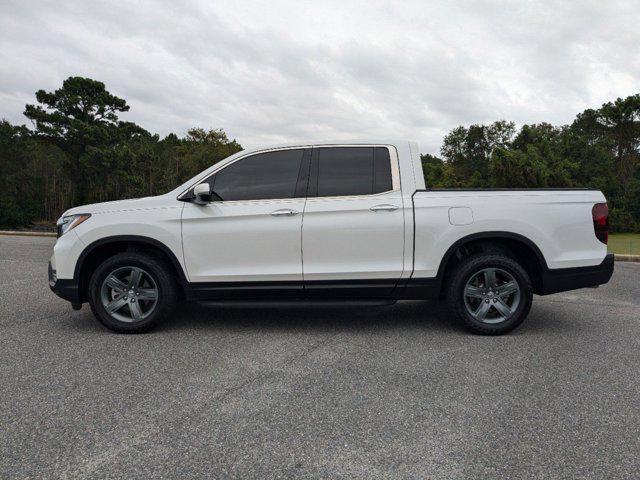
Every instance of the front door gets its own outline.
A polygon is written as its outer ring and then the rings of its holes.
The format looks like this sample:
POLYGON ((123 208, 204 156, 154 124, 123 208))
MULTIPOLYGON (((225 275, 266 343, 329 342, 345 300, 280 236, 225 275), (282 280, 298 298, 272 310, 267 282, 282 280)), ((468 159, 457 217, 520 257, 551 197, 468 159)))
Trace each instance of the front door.
POLYGON ((310 151, 298 148, 264 152, 241 158, 213 174, 205 181, 221 199, 203 206, 186 202, 182 217, 182 225, 184 258, 190 282, 208 284, 209 289, 225 293, 255 291, 258 295, 266 289, 283 287, 293 291, 302 289, 302 268, 301 233, 310 151))
POLYGON ((313 150, 308 196, 305 208, 302 233, 303 271, 306 292, 312 294, 355 297, 381 296, 390 295, 403 272, 404 250, 404 214, 396 152, 391 147, 379 146, 356 146, 352 147, 318 147, 313 150))

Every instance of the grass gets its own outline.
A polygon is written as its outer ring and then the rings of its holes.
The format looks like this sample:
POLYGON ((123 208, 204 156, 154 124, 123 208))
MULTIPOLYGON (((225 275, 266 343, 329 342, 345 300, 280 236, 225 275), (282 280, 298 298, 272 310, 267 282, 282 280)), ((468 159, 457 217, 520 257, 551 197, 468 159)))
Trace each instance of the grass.
POLYGON ((628 233, 617 233, 609 235, 608 246, 608 251, 617 254, 623 254, 640 255, 640 234, 628 233))

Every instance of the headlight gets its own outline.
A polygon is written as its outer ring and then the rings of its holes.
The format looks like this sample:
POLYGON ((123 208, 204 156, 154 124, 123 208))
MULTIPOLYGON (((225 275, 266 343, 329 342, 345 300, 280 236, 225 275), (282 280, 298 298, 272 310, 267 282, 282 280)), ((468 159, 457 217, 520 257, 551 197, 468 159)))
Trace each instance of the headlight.
POLYGON ((76 227, 83 222, 90 218, 92 214, 76 214, 62 217, 58 220, 56 224, 57 228, 57 236, 59 237, 76 227))

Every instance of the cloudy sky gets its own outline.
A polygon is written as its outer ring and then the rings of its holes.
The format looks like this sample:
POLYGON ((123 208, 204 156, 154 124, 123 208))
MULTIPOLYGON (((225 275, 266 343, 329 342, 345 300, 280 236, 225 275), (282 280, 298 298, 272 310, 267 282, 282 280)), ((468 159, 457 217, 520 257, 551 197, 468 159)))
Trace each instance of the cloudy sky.
POLYGON ((504 118, 518 122, 569 122, 577 112, 615 98, 640 92, 640 2, 636 1, 431 1, 224 1, 53 1, 49 2, 0 0, 0 116, 17 123, 25 123, 24 106, 38 89, 55 90, 68 75, 86 76, 103 81, 111 92, 126 99, 132 109, 121 118, 134 121, 153 132, 183 134, 190 127, 223 128, 245 146, 318 138, 407 138, 419 141, 423 152, 438 153, 443 135, 456 126, 504 118))

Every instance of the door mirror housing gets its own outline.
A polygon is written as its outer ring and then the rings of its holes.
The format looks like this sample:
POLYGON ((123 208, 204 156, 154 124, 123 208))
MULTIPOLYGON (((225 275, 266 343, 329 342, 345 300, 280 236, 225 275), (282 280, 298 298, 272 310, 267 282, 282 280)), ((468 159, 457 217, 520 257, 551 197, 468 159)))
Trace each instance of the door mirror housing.
POLYGON ((222 201, 222 198, 210 189, 209 183, 202 183, 195 186, 193 190, 193 202, 197 204, 202 205, 210 203, 214 201, 222 201))

